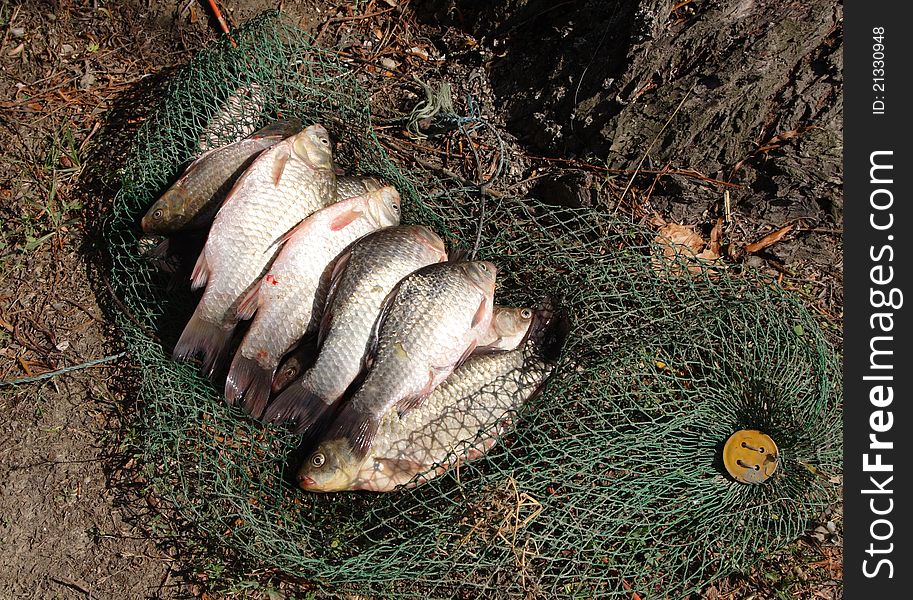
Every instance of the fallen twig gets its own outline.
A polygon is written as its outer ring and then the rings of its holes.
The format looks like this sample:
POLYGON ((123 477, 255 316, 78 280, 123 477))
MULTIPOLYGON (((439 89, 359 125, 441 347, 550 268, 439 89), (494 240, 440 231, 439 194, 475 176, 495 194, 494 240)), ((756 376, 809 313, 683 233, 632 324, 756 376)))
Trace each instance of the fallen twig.
POLYGON ((745 252, 750 253, 756 253, 779 241, 788 233, 793 229, 794 225, 790 224, 770 234, 769 234, 757 241, 744 247, 745 252))
POLYGON ((128 353, 121 351, 120 353, 97 359, 92 360, 78 365, 75 365, 51 371, 35 376, 28 377, 7 381, 0 381, 0 387, 11 386, 36 382, 41 381, 55 377, 59 375, 86 369, 101 364, 113 361, 123 357, 128 353))

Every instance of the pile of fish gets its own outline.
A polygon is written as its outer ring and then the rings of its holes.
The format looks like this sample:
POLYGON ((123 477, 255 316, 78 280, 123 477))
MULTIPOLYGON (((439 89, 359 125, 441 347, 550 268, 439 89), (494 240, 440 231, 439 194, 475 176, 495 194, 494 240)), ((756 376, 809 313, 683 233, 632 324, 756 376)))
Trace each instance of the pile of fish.
POLYGON ((344 176, 333 160, 333 145, 325 128, 317 123, 305 128, 296 119, 274 122, 235 143, 207 149, 153 205, 141 222, 144 233, 176 237, 209 230, 190 277, 192 289, 206 288, 174 349, 175 360, 199 362, 202 373, 212 379, 228 361, 240 322, 250 321, 229 365, 225 381, 225 400, 268 422, 285 423, 306 435, 312 450, 297 476, 302 489, 314 491, 364 490, 389 491, 400 485, 417 485, 443 472, 456 461, 480 457, 495 443, 513 412, 540 390, 554 368, 567 333, 567 320, 546 300, 536 307, 504 307, 494 305, 496 266, 488 261, 466 260, 460 251, 448 253, 442 239, 426 225, 400 225, 401 197, 395 188, 372 176, 344 176))

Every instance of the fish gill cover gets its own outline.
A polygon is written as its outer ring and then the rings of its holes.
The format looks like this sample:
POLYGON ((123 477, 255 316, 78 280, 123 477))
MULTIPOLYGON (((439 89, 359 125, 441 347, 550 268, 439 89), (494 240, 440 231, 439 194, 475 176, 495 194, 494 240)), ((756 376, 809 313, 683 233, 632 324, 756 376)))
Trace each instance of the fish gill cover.
POLYGON ((372 129, 368 98, 350 71, 277 14, 268 14, 233 32, 236 47, 224 39, 206 48, 169 80, 162 103, 138 131, 107 230, 115 291, 130 311, 120 321, 128 348, 142 368, 142 450, 150 487, 205 537, 255 568, 272 569, 326 591, 402 597, 614 597, 679 597, 751 564, 795 539, 835 498, 842 454, 840 366, 833 351, 803 305, 761 276, 703 267, 682 256, 660 260, 654 232, 595 209, 556 208, 526 197, 485 198, 484 213, 477 193, 439 173, 397 165, 385 154, 372 129), (172 346, 193 306, 189 289, 168 290, 167 278, 144 257, 137 220, 199 147, 206 123, 219 122, 224 142, 233 140, 278 115, 326 124, 340 142, 340 161, 349 171, 379 174, 395 185, 404 198, 403 223, 428 223, 451 245, 471 247, 479 235, 479 256, 499 265, 498 302, 526 306, 551 293, 569 313, 572 326, 557 372, 541 395, 514 419, 516 427, 487 454, 416 488, 384 494, 359 493, 307 494, 289 484, 288 471, 300 437, 254 420, 224 403, 216 386, 199 376, 191 365, 175 363, 153 335, 172 346), (739 429, 759 429, 772 436, 781 451, 778 471, 767 483, 748 485, 729 478, 720 458, 724 442, 739 429), (259 100, 243 104, 244 118, 218 119, 218 111, 239 90, 253 90, 259 100))

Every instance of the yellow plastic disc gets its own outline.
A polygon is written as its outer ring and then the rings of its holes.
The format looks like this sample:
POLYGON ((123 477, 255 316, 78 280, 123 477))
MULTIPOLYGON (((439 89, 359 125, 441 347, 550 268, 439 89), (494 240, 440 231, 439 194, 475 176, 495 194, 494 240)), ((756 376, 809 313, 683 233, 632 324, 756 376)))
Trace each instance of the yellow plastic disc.
POLYGON ((739 430, 732 435, 725 444, 723 451, 723 462, 730 475, 736 480, 743 483, 762 483, 771 477, 776 471, 779 461, 778 449, 772 438, 757 430, 739 430))

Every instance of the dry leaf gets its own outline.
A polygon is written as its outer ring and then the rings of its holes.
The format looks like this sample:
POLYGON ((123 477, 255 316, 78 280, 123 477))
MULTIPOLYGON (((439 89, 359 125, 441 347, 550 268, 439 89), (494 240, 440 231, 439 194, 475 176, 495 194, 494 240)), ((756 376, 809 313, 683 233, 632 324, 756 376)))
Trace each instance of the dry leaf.
POLYGON ((760 251, 779 241, 788 233, 793 229, 793 225, 790 224, 762 238, 756 242, 745 246, 744 249, 747 253, 755 253, 760 251))
MULTIPOLYGON (((664 261, 671 267, 671 271, 676 274, 680 271, 677 263, 679 256, 692 257, 708 261, 713 261, 719 259, 722 234, 722 219, 718 219, 711 233, 711 239, 709 244, 696 232, 693 226, 686 226, 673 223, 669 223, 662 227, 655 239, 656 244, 660 247, 662 252, 660 256, 654 256, 653 267, 656 272, 662 274, 665 270, 660 260, 664 261)), ((696 272, 701 271, 701 264, 688 265, 689 270, 696 272)))
POLYGON ((656 241, 665 247, 663 253, 669 256, 682 249, 677 249, 673 246, 683 246, 695 254, 701 251, 705 245, 703 238, 695 232, 693 226, 685 226, 674 223, 669 223, 659 231, 656 241), (664 252, 668 248, 669 252, 664 252))

